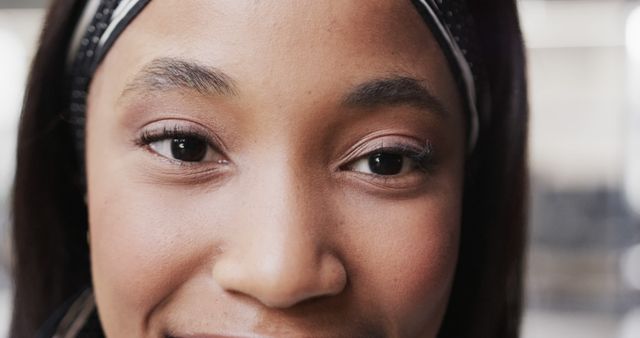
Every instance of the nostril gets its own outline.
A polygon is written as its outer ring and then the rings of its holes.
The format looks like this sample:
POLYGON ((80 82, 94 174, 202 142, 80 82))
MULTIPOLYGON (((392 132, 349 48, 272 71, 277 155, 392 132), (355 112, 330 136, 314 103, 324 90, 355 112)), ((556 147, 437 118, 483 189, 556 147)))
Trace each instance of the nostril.
POLYGON ((336 256, 330 255, 325 255, 322 263, 320 267, 320 272, 317 277, 321 278, 318 282, 319 286, 320 296, 333 296, 342 293, 346 287, 348 279, 347 272, 343 263, 336 256))
POLYGON ((288 308, 300 303, 306 303, 315 299, 335 296, 343 292, 347 283, 347 274, 343 264, 333 255, 322 255, 321 259, 306 260, 307 265, 295 260, 282 260, 275 264, 273 258, 262 258, 271 264, 262 264, 261 260, 246 261, 226 259, 218 261, 214 267, 213 276, 216 281, 225 291, 235 294, 241 294, 254 299, 268 307, 281 309, 288 308))

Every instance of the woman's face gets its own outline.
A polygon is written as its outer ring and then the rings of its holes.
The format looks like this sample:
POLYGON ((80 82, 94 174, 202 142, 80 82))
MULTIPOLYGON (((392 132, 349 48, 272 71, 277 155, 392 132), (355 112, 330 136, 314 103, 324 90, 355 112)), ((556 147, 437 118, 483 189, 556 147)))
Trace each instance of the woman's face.
POLYGON ((108 337, 306 336, 311 337, 435 337, 446 307, 457 258, 465 147, 464 118, 458 93, 441 50, 410 2, 386 0, 364 1, 204 1, 153 0, 117 40, 93 79, 88 104, 87 141, 88 194, 93 282, 100 317, 108 337))

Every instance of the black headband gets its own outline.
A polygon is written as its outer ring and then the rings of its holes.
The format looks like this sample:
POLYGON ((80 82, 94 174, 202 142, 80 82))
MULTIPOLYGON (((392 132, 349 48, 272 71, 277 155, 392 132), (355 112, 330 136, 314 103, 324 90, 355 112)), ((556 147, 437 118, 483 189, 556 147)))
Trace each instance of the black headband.
POLYGON ((412 2, 428 26, 444 52, 466 105, 468 116, 468 152, 473 151, 478 138, 480 120, 478 95, 480 91, 482 80, 481 72, 482 66, 476 34, 474 21, 465 0, 412 0, 412 2))
POLYGON ((88 0, 74 32, 67 60, 67 66, 69 71, 71 96, 67 119, 73 127, 75 142, 81 173, 84 180, 84 154, 86 105, 86 101, 90 83, 96 69, 119 35, 151 0, 88 0))
MULTIPOLYGON (((96 69, 116 39, 133 19, 138 15, 151 0, 89 0, 86 5, 75 31, 68 55, 68 64, 71 83, 70 114, 68 118, 73 125, 78 151, 82 160, 84 149, 84 136, 86 105, 86 99, 91 79, 96 69)), ((480 87, 480 72, 481 68, 473 19, 470 14, 465 0, 411 0, 432 32, 444 52, 466 104, 468 115, 468 150, 472 151, 477 141, 479 124, 477 91, 480 87)))

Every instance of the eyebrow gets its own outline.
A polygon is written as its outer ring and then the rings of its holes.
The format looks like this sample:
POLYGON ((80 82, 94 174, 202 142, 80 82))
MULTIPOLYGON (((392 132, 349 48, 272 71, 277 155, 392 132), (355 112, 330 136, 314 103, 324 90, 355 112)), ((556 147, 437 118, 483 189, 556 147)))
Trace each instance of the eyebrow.
POLYGON ((420 80, 411 77, 403 76, 391 76, 391 77, 376 79, 360 84, 352 91, 345 96, 343 100, 343 105, 358 108, 376 108, 380 106, 390 106, 409 105, 421 109, 432 111, 442 117, 449 116, 449 112, 441 101, 424 86, 420 80))
POLYGON ((213 95, 234 96, 238 95, 237 87, 233 79, 222 71, 214 67, 206 66, 200 64, 195 61, 165 57, 155 59, 143 67, 141 71, 136 75, 132 81, 127 84, 121 96, 124 97, 133 92, 149 92, 177 90, 192 90, 205 95, 213 95))
MULTIPOLYGON (((203 65, 195 61, 169 57, 155 58, 143 67, 141 71, 126 85, 121 97, 123 98, 134 92, 160 92, 174 90, 192 90, 204 95, 237 96, 239 92, 235 81, 228 75, 218 68, 203 65)), ((395 106, 408 105, 433 112, 442 117, 449 116, 448 111, 442 102, 424 86, 420 80, 406 76, 397 75, 388 77, 374 79, 358 85, 350 92, 344 96, 342 104, 349 107, 360 108, 375 108, 383 106, 395 106)))

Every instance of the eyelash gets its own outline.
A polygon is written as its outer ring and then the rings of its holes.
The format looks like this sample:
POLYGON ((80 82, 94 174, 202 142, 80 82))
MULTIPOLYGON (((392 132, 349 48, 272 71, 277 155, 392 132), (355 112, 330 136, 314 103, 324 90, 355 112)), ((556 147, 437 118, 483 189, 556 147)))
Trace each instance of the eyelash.
MULTIPOLYGON (((359 155, 352 155, 350 159, 343 165, 339 167, 340 171, 350 172, 365 177, 372 182, 378 182, 379 184, 393 186, 404 186, 408 184, 417 184, 418 180, 423 180, 418 177, 430 174, 437 163, 434 154, 434 149, 431 142, 427 140, 422 146, 410 144, 401 144, 386 146, 380 143, 377 147, 373 147, 359 155), (403 156, 406 160, 411 161, 412 171, 397 175, 383 175, 375 173, 358 171, 353 169, 358 161, 365 160, 377 154, 390 154, 403 156)), ((204 132, 188 126, 175 125, 171 127, 164 126, 159 128, 143 131, 139 137, 135 142, 138 146, 145 148, 153 152, 150 147, 152 143, 169 139, 178 138, 190 138, 206 144, 213 151, 224 157, 223 153, 215 140, 204 132)), ((202 168, 203 162, 186 162, 175 159, 168 159, 173 163, 182 166, 197 168, 202 168)), ((211 170, 216 167, 208 166, 211 170)))
POLYGON ((433 148, 430 142, 428 140, 423 147, 419 149, 408 145, 404 145, 389 147, 382 147, 366 154, 365 156, 369 156, 376 153, 390 153, 405 156, 414 162, 421 171, 428 173, 432 168, 434 164, 433 148))
POLYGON ((414 145, 403 144, 392 146, 387 146, 381 145, 378 147, 367 151, 361 155, 353 156, 348 162, 348 163, 340 167, 343 171, 355 162, 364 158, 380 153, 399 155, 406 157, 414 163, 416 164, 418 169, 427 174, 435 165, 435 158, 432 143, 428 139, 422 147, 412 146, 414 145))
POLYGON ((175 126, 172 128, 167 128, 166 126, 159 130, 145 130, 136 142, 140 146, 147 146, 151 143, 167 139, 176 138, 192 138, 202 142, 206 143, 213 148, 216 149, 218 148, 210 141, 208 137, 204 136, 199 132, 189 128, 183 128, 179 126, 175 126))
POLYGON ((133 142, 138 146, 158 155, 174 164, 184 167, 190 167, 204 169, 205 164, 210 170, 218 168, 220 164, 227 164, 226 155, 221 149, 223 149, 215 137, 209 136, 207 132, 198 130, 196 127, 175 125, 172 127, 163 126, 162 128, 157 128, 143 131, 139 137, 133 142), (162 154, 159 154, 156 150, 152 148, 151 144, 157 142, 172 139, 191 139, 205 144, 208 148, 207 152, 212 152, 215 156, 221 159, 210 163, 207 161, 193 161, 193 162, 170 158, 162 154))

